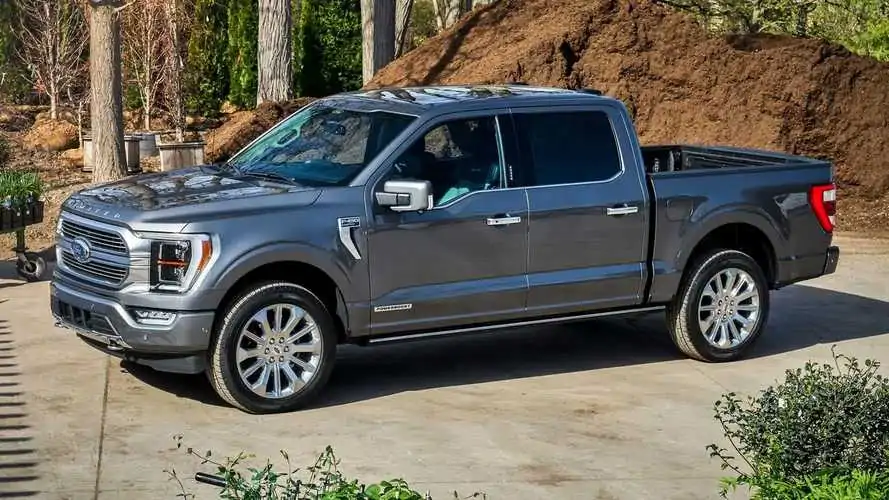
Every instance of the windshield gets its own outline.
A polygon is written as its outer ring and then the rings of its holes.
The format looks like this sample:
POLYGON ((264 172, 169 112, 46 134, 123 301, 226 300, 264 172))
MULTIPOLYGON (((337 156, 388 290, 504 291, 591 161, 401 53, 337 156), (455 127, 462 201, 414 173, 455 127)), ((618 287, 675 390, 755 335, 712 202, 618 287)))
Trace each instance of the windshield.
POLYGON ((413 121, 416 117, 387 112, 347 110, 319 103, 306 107, 275 127, 266 135, 227 163, 242 173, 274 178, 310 186, 329 186, 346 185, 384 148, 413 121))

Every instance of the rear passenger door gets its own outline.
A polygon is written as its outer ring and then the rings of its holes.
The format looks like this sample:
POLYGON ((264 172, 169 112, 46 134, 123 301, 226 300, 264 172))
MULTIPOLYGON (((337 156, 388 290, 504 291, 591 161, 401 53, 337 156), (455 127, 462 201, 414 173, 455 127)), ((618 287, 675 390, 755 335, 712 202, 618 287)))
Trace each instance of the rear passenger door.
POLYGON ((644 175, 635 163, 628 127, 618 109, 607 105, 582 107, 513 108, 513 159, 509 168, 519 167, 519 181, 525 188, 529 204, 528 276, 529 288, 527 304, 530 315, 567 314, 630 306, 641 303, 644 285, 648 210, 644 175))

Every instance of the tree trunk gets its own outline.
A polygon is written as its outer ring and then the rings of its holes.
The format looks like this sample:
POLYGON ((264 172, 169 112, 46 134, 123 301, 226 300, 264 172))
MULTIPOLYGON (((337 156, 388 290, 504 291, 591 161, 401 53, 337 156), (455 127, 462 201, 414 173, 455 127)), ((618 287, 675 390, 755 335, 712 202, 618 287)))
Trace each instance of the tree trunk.
POLYGON ((90 31, 91 122, 94 165, 94 182, 105 182, 123 178, 126 174, 124 155, 123 129, 119 15, 115 10, 119 3, 97 3, 91 0, 90 31))
POLYGON ((50 102, 50 118, 54 121, 58 119, 58 99, 57 92, 55 92, 53 85, 50 85, 50 90, 49 94, 50 102))
POLYGON ((291 99, 291 38, 292 30, 291 7, 289 0, 259 0, 258 45, 258 77, 257 104, 267 101, 284 101, 291 99))
POLYGON ((410 25, 410 20, 413 8, 414 0, 397 0, 396 19, 396 38, 394 58, 398 58, 402 56, 404 52, 407 35, 410 25))
POLYGON ((362 32, 362 71, 363 83, 367 84, 379 70, 393 60, 395 52, 395 0, 361 0, 362 32))

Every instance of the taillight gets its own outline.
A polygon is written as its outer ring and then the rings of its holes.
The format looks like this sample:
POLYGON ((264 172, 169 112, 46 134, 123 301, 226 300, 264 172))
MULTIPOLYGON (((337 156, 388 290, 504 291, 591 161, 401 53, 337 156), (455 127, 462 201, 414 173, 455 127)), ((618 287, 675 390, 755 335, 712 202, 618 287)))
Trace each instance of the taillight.
POLYGON ((834 183, 824 185, 814 186, 810 189, 809 196, 809 203, 823 229, 828 233, 832 233, 835 226, 836 218, 836 187, 834 183))

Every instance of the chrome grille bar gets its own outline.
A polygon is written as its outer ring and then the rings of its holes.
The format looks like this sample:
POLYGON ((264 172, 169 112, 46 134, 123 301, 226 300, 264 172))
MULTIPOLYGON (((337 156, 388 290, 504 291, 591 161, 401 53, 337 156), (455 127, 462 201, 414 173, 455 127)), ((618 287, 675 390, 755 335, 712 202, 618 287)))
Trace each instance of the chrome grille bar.
POLYGON ((101 280, 112 285, 120 285, 128 275, 128 268, 117 266, 112 264, 95 261, 91 261, 87 263, 78 262, 71 253, 63 250, 62 255, 64 265, 76 272, 85 276, 101 280))
POLYGON ((91 245, 113 253, 128 255, 127 246, 122 237, 118 234, 111 232, 93 228, 67 220, 62 220, 62 235, 68 238, 80 237, 88 241, 91 245))

